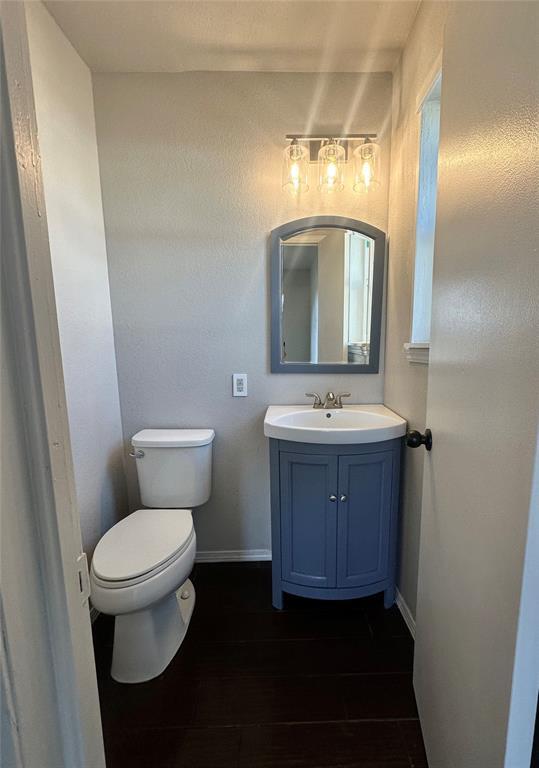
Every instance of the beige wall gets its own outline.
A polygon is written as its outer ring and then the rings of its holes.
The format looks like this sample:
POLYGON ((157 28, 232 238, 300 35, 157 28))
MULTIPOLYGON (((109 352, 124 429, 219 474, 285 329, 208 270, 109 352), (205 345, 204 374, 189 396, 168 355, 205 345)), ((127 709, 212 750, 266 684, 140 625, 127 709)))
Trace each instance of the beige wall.
POLYGON ((41 3, 28 3, 27 8, 28 31, 53 272, 76 487, 84 548, 90 556, 100 537, 126 510, 124 473, 122 459, 122 435, 98 161, 91 76, 89 70, 41 3))
MULTIPOLYGON (((212 501, 195 513, 199 550, 268 550, 270 543, 268 443, 263 434, 263 415, 269 403, 304 403, 306 391, 351 391, 355 402, 382 402, 384 375, 278 375, 269 372, 269 279, 268 236, 272 229, 287 221, 313 214, 335 214, 362 219, 385 231, 387 222, 391 75, 239 73, 186 73, 182 74, 96 74, 93 80, 120 391, 125 441, 142 427, 207 426, 216 428, 212 501), (313 131, 325 125, 382 133, 382 188, 371 198, 363 199, 349 190, 326 204, 317 193, 315 179, 306 198, 298 204, 281 190, 281 164, 286 132, 313 131), (231 373, 246 372, 249 376, 249 397, 231 399, 231 373)), ((129 466, 130 508, 139 503, 134 465, 129 466)))
MULTIPOLYGON (((442 50, 444 26, 448 5, 444 2, 427 2, 422 4, 398 66, 394 74, 391 151, 391 177, 389 207, 389 261, 387 295, 387 316, 384 403, 407 419, 411 428, 424 430, 425 425, 428 368, 424 365, 411 363, 405 358, 403 344, 410 341, 415 242, 416 210, 420 123, 417 100, 425 90, 435 72, 436 61, 442 50)), ((415 617, 424 450, 407 450, 404 456, 401 498, 401 524, 400 561, 398 582, 399 590, 415 617)))

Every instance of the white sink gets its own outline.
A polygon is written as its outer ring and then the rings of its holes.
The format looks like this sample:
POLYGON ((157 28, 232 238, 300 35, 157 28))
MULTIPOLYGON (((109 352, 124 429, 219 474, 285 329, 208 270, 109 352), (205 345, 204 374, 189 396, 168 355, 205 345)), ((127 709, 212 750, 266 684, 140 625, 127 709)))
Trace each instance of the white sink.
POLYGON ((297 442, 325 444, 353 444, 374 443, 401 437, 406 433, 406 421, 389 409, 382 405, 347 405, 340 409, 315 409, 309 405, 296 406, 270 406, 266 413, 264 423, 264 434, 268 437, 297 442))

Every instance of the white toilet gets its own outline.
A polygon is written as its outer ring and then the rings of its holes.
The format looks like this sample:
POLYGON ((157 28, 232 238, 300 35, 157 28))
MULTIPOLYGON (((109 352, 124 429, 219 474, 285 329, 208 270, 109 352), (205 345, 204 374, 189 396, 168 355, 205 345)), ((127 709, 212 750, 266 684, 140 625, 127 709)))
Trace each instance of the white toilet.
POLYGON ((111 674, 115 680, 125 683, 136 683, 154 678, 166 668, 179 648, 186 633, 195 602, 195 590, 189 578, 195 559, 196 541, 191 509, 205 503, 210 497, 213 429, 146 429, 132 437, 133 455, 136 461, 142 503, 151 509, 140 509, 126 517, 109 530, 98 543, 93 556, 90 574, 92 603, 100 612, 116 616, 111 674))

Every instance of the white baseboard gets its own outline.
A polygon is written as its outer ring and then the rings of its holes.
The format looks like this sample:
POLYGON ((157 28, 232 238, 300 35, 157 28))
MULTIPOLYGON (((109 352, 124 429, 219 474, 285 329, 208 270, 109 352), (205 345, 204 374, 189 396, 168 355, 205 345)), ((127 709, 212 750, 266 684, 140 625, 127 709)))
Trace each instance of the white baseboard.
POLYGON ((91 623, 94 624, 94 623, 100 614, 100 613, 95 607, 91 606, 90 609, 90 615, 91 623))
POLYGON ((267 561, 271 560, 271 550, 265 549, 251 549, 249 550, 232 550, 198 551, 196 554, 196 562, 202 563, 207 562, 230 562, 253 561, 267 561))
POLYGON ((415 641, 416 625, 415 620, 405 600, 397 588, 396 593, 396 603, 407 626, 412 636, 415 641))

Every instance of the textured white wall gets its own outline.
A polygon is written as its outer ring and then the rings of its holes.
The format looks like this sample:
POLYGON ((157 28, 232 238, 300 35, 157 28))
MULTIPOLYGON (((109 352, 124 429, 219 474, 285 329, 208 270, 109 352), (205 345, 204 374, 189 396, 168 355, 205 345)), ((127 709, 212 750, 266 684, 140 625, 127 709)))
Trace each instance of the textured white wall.
MULTIPOLYGON (((305 391, 351 390, 355 402, 382 402, 383 375, 282 375, 269 373, 269 278, 268 237, 271 230, 284 222, 311 214, 338 214, 362 219, 386 231, 387 217, 391 75, 237 73, 188 73, 176 74, 95 74, 94 92, 120 390, 125 440, 142 427, 207 426, 216 428, 212 501, 195 515, 199 550, 265 549, 270 546, 268 443, 263 435, 263 415, 268 404, 304 402, 305 391), (363 200, 350 191, 325 205, 314 187, 299 205, 281 191, 281 160, 287 132, 315 130, 328 125, 340 129, 382 133, 382 187, 371 200, 363 200), (249 398, 231 399, 231 374, 236 370, 249 375, 249 398)), ((131 508, 139 503, 134 466, 128 472, 131 508)))
MULTIPOLYGON (((413 280, 414 271, 417 188, 419 157, 420 115, 417 111, 417 100, 426 86, 442 48, 444 27, 448 4, 444 2, 424 2, 421 6, 406 46, 394 76, 389 213, 389 261, 387 295, 387 322, 384 403, 407 419, 411 427, 423 431, 425 426, 428 369, 425 365, 410 364, 405 357, 402 344, 410 341, 413 280)), ((405 452, 402 470, 400 560, 398 583, 399 589, 414 616, 416 605, 424 450, 409 451, 405 452)))
POLYGON ((91 554, 99 538, 126 510, 122 449, 122 437, 105 240, 90 72, 41 3, 29 3, 27 16, 31 60, 51 253, 77 495, 84 549, 91 554))

